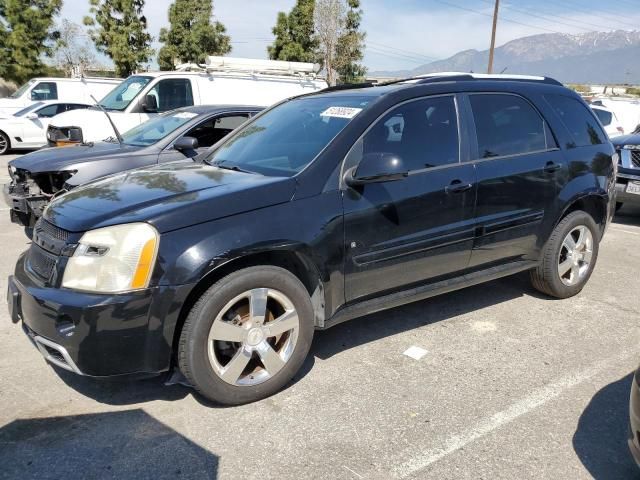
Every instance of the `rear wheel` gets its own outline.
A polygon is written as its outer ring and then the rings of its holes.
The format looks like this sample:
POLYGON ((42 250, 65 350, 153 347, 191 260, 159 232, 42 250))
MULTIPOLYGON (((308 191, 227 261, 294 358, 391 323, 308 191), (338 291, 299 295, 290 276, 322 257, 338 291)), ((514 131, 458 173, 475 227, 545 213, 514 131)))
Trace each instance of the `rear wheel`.
POLYGON ((6 154, 9 150, 10 146, 10 140, 8 136, 4 132, 0 131, 0 155, 6 154))
POLYGON ((206 291, 190 311, 181 334, 178 354, 180 369, 201 394, 214 401, 225 404, 240 404, 259 400, 275 393, 287 384, 302 365, 310 348, 314 329, 311 301, 304 285, 288 271, 277 267, 251 267, 236 272, 222 279, 206 291))
POLYGON ((599 246, 599 230, 592 217, 583 211, 575 211, 566 216, 554 229, 542 252, 542 257, 538 267, 531 271, 531 279, 534 287, 545 294, 558 298, 568 298, 580 292, 590 278, 596 263, 599 246))

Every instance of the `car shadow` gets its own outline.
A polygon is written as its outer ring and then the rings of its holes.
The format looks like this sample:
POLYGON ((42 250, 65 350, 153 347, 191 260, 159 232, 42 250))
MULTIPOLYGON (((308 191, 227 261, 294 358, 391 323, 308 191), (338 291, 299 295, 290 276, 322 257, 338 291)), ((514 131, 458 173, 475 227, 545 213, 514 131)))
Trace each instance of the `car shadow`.
POLYGON ((640 479, 640 471, 634 462, 628 449, 627 440, 630 389, 633 372, 623 378, 604 387, 595 394, 580 417, 573 439, 573 448, 581 462, 595 480, 622 479, 640 479))
POLYGON ((530 284, 528 272, 524 272, 519 274, 456 291, 349 321, 327 330, 316 333, 311 353, 322 359, 327 359, 340 352, 407 331, 443 321, 456 316, 479 310, 526 295, 551 301, 555 299, 538 293, 530 284))
POLYGON ((616 214, 613 221, 616 225, 617 224, 632 226, 640 226, 640 206, 634 206, 624 205, 616 214))
POLYGON ((47 479, 70 478, 164 478, 217 479, 219 458, 140 409, 122 411, 80 415, 24 419, 18 419, 0 428, 0 477, 4 479, 23 479, 30 478, 47 479))

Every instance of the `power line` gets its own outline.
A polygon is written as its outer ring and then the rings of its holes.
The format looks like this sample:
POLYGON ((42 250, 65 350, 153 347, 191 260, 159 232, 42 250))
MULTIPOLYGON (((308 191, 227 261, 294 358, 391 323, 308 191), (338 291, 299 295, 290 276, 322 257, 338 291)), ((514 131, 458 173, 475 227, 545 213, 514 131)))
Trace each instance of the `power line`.
MULTIPOLYGON (((606 21, 614 21, 618 24, 626 25, 634 29, 638 29, 638 25, 625 22, 618 18, 606 15, 601 11, 593 11, 605 19, 610 19, 606 21)), ((554 5, 559 6, 563 6, 565 10, 578 11, 582 11, 575 8, 567 7, 566 3, 575 7, 582 9, 584 6, 576 2, 568 0, 563 0, 564 3, 556 4, 555 2, 554 5)))
POLYGON ((370 41, 366 41, 366 45, 372 45, 377 48, 393 50, 403 54, 419 58, 422 58, 433 61, 438 60, 438 58, 425 55, 420 53, 398 48, 392 46, 370 41))
POLYGON ((420 58, 413 57, 397 53, 386 51, 373 47, 367 46, 366 51, 367 53, 371 53, 388 57, 393 58, 400 59, 413 62, 419 64, 431 63, 431 61, 420 58))

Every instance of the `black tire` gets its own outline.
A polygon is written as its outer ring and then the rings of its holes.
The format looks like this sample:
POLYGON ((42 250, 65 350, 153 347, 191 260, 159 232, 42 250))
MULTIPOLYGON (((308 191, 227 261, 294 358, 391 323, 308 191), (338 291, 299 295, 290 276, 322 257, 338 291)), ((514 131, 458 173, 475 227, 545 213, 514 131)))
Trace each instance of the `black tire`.
POLYGON ((270 266, 259 266, 246 268, 233 273, 220 280, 208 289, 193 306, 186 320, 181 333, 178 350, 178 362, 181 371, 190 382, 205 398, 221 404, 236 405, 257 401, 272 395, 282 389, 302 366, 310 348, 314 332, 314 312, 309 295, 305 287, 294 275, 282 268, 270 266), (267 288, 276 290, 284 294, 293 305, 298 315, 299 327, 295 347, 288 360, 280 370, 268 379, 256 385, 244 386, 233 385, 222 379, 214 369, 208 357, 208 338, 209 332, 216 317, 225 306, 237 296, 256 288, 267 288))
POLYGON ((592 217, 584 211, 574 211, 562 219, 555 228, 542 251, 541 258, 538 267, 530 272, 531 281, 534 287, 539 291, 550 296, 562 299, 576 295, 582 290, 588 281, 595 267, 599 251, 600 231, 592 217), (583 277, 573 285, 568 285, 563 282, 558 271, 558 267, 563 241, 571 231, 580 226, 586 227, 591 233, 593 241, 591 260, 587 270, 583 277))
POLYGON ((1 131, 0 132, 0 155, 3 155, 7 153, 11 147, 11 143, 9 138, 8 135, 1 131))

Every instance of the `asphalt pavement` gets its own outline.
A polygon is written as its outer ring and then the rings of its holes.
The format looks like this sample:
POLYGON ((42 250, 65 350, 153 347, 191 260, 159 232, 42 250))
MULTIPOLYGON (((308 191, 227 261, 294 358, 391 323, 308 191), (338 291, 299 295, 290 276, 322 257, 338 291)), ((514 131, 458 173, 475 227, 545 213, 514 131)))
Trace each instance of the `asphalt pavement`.
MULTIPOLYGON (((532 289, 525 273, 352 321, 315 335, 311 355, 288 389, 262 402, 226 409, 208 403, 185 386, 164 386, 162 377, 141 381, 96 381, 49 367, 18 326, 10 322, 3 294, 0 315, 0 479, 96 478, 283 479, 640 479, 640 472, 629 456, 626 444, 629 387, 632 373, 640 361, 640 210, 623 209, 603 240, 596 270, 582 294, 567 300, 551 300, 532 289), (421 349, 414 359, 402 353, 412 346, 421 349)), ((0 205, 0 290, 6 291, 6 278, 12 272, 17 256, 30 245, 22 230, 9 222, 7 207, 0 205)), ((12 156, 0 157, 0 184, 7 181, 6 163, 12 156)))

